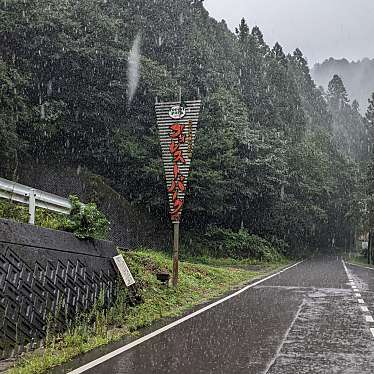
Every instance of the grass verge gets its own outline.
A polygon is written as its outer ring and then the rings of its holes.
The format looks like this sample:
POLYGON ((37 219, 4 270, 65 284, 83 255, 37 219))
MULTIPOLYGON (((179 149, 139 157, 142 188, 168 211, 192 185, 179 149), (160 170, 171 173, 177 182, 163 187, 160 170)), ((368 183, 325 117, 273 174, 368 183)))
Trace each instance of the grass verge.
POLYGON ((131 334, 135 335, 139 334, 139 329, 149 326, 156 321, 162 318, 179 316, 191 308, 221 295, 256 278, 264 276, 279 268, 283 267, 288 263, 255 264, 255 270, 251 269, 254 264, 229 259, 221 260, 211 260, 204 258, 204 264, 198 263, 198 260, 180 263, 180 283, 177 289, 163 287, 157 280, 155 275, 158 271, 165 270, 172 271, 172 260, 161 252, 143 251, 123 253, 126 260, 137 282, 138 293, 144 302, 139 305, 129 307, 127 290, 122 289, 116 302, 109 310, 104 310, 98 303, 90 313, 77 317, 76 321, 70 325, 66 332, 62 334, 49 333, 44 348, 25 354, 18 359, 8 373, 15 374, 39 374, 64 363, 77 356, 100 346, 111 343, 131 334))
POLYGON ((364 266, 374 268, 374 265, 368 264, 367 257, 362 255, 355 255, 357 256, 345 257, 346 262, 350 263, 364 266))

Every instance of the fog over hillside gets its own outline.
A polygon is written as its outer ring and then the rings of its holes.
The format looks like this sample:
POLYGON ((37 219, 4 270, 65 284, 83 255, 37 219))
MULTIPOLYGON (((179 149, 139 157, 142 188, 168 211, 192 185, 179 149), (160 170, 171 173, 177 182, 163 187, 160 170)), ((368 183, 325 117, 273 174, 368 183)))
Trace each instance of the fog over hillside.
POLYGON ((368 99, 374 90, 374 59, 366 58, 360 61, 354 61, 350 62, 345 59, 338 60, 331 58, 320 64, 316 64, 312 70, 312 76, 317 85, 322 85, 326 91, 329 82, 332 78, 334 74, 338 74, 342 79, 347 89, 351 101, 357 99, 360 104, 360 111, 365 114, 368 104, 368 99))

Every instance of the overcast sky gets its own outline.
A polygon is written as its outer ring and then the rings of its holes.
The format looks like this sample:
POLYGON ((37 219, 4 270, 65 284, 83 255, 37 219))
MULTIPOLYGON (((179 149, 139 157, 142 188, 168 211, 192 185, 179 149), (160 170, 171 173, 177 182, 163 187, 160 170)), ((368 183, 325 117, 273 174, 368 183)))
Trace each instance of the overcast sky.
POLYGON ((315 62, 321 62, 329 57, 340 58, 344 57, 350 60, 357 60, 365 57, 374 58, 374 0, 205 0, 204 4, 209 11, 211 16, 218 20, 225 19, 232 30, 238 25, 242 17, 246 18, 250 27, 258 25, 264 34, 265 40, 272 45, 277 41, 283 46, 286 52, 291 52, 297 47, 301 49, 312 67, 315 62))

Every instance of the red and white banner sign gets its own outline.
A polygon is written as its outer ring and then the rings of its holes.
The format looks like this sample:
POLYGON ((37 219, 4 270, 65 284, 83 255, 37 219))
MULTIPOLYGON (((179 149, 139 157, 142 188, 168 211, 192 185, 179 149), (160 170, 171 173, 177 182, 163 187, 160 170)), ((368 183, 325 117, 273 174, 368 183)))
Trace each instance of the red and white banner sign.
POLYGON ((180 102, 156 103, 155 107, 162 151, 162 155, 166 178, 171 218, 173 222, 179 222, 184 202, 191 162, 198 121, 202 101, 198 101, 188 101, 181 104, 180 102))

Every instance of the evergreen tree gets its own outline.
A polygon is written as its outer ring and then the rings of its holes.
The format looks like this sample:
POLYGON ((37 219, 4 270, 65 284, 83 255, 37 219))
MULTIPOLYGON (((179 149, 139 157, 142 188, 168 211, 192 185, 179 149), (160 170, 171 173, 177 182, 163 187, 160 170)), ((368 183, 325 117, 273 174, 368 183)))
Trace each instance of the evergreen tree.
POLYGON ((252 28, 251 34, 254 39, 256 43, 257 48, 262 56, 265 57, 268 55, 270 50, 268 46, 264 40, 263 34, 258 26, 256 26, 252 28))
POLYGON ((281 46, 278 42, 276 42, 272 50, 273 55, 276 61, 281 64, 285 66, 287 65, 287 62, 286 57, 281 46))
POLYGON ((300 98, 297 89, 294 78, 287 59, 280 44, 277 42, 272 50, 272 58, 269 62, 267 69, 267 82, 272 87, 269 91, 272 100, 271 100, 276 110, 276 117, 273 126, 280 130, 285 132, 290 139, 297 141, 301 139, 304 133, 305 127, 305 118, 302 110, 300 98))
POLYGON ((365 152, 363 144, 365 137, 365 126, 362 118, 357 109, 358 109, 357 105, 353 106, 349 105, 348 95, 343 82, 338 75, 334 75, 329 84, 327 95, 328 105, 333 118, 332 127, 333 134, 338 148, 341 153, 352 158, 352 159, 359 160, 363 158, 365 152))
POLYGON ((355 100, 357 99, 353 100, 352 105, 352 109, 353 111, 358 113, 360 109, 360 106, 357 100, 355 100))
POLYGON ((21 124, 22 116, 26 117, 22 120, 26 120, 27 114, 21 94, 25 80, 23 80, 17 71, 11 68, 0 59, 0 141, 1 145, 0 152, 0 175, 6 177, 11 178, 15 176, 17 172, 19 153, 21 149, 22 140, 18 138, 17 127, 21 124))
POLYGON ((372 153, 374 149, 373 145, 374 143, 374 92, 368 100, 369 104, 369 105, 366 112, 365 118, 367 131, 368 139, 368 145, 367 150, 370 157, 371 158, 372 153))
POLYGON ((241 22, 238 28, 235 29, 236 33, 240 42, 242 43, 246 42, 249 36, 249 28, 244 18, 242 18, 241 22))
POLYGON ((331 127, 331 115, 329 114, 327 105, 320 90, 316 88, 315 84, 311 77, 309 68, 307 62, 302 53, 299 49, 295 49, 293 56, 289 58, 290 62, 290 68, 295 81, 305 115, 307 131, 312 132, 323 129, 329 130, 331 127))
POLYGON ((327 96, 328 94, 328 100, 331 108, 335 111, 341 110, 347 106, 349 101, 346 89, 342 80, 338 75, 334 75, 331 81, 329 82, 327 96))
POLYGON ((374 92, 371 97, 368 99, 369 105, 367 109, 366 115, 366 119, 369 123, 374 125, 374 92))

